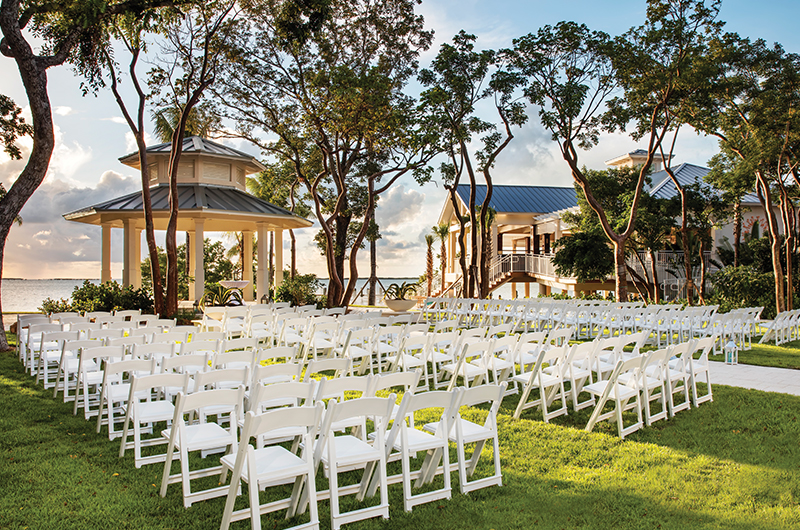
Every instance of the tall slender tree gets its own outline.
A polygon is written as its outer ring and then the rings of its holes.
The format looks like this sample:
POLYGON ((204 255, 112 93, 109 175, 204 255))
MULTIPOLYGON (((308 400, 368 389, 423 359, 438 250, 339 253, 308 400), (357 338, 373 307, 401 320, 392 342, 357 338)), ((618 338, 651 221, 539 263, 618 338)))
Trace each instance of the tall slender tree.
POLYGON ((447 266, 447 240, 450 234, 450 228, 448 223, 443 223, 432 227, 434 235, 440 240, 440 264, 441 286, 440 292, 444 292, 446 284, 445 277, 445 273, 447 266))

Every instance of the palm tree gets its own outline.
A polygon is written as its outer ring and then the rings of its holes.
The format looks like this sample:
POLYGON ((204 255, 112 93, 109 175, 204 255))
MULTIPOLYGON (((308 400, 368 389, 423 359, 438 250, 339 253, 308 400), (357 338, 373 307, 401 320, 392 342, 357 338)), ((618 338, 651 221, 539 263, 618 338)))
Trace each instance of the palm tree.
POLYGON ((427 284, 427 296, 430 297, 432 291, 433 269, 433 250, 432 250, 435 239, 433 235, 429 234, 425 234, 425 239, 427 246, 427 266, 426 270, 427 284))
POLYGON ((447 222, 432 227, 433 234, 439 239, 441 244, 440 253, 441 284, 441 291, 443 294, 445 287, 445 273, 447 260, 446 247, 446 242, 450 232, 450 228, 447 222))
MULTIPOLYGON (((201 103, 190 110, 184 133, 184 137, 198 136, 203 137, 208 137, 220 131, 222 127, 220 118, 211 110, 211 106, 206 103, 201 103)), ((178 125, 182 111, 181 107, 170 106, 155 110, 152 114, 155 135, 161 142, 170 142, 175 129, 178 125)))

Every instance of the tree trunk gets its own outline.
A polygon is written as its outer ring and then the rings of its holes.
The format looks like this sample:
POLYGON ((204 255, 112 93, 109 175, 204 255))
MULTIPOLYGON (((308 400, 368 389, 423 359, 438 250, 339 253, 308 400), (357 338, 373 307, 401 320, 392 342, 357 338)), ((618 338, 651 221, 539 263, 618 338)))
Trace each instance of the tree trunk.
POLYGON ((620 241, 618 240, 613 241, 614 251, 616 279, 615 293, 617 302, 628 302, 627 283, 627 272, 624 247, 625 241, 624 239, 620 241))
POLYGON ((761 171, 756 172, 758 194, 764 208, 771 239, 771 255, 775 280, 776 313, 780 313, 785 310, 784 287, 784 277, 782 265, 780 260, 781 254, 779 231, 773 208, 773 203, 770 194, 770 189, 768 181, 761 171))
POLYGON ((268 287, 268 291, 273 289, 273 281, 275 276, 274 267, 274 262, 273 258, 274 254, 274 232, 270 231, 269 234, 268 267, 268 278, 267 283, 268 287))
POLYGON ((296 237, 293 231, 293 229, 289 229, 290 243, 290 261, 291 265, 290 270, 290 278, 294 279, 296 272, 296 237))
MULTIPOLYGON (((0 202, 0 280, 1 282, 5 247, 10 229, 26 202, 44 180, 54 147, 54 130, 50 103, 47 87, 47 66, 42 63, 25 40, 19 27, 19 2, 3 2, 0 12, 0 28, 9 51, 3 53, 13 57, 17 65, 28 100, 32 119, 33 133, 33 143, 29 158, 24 168, 0 202)), ((4 328, 0 338, 0 351, 9 350, 4 328)), ((2 322, 2 308, 0 304, 0 322, 2 322)))
POLYGON ((740 263, 740 250, 742 230, 742 221, 741 204, 738 200, 734 205, 734 267, 739 267, 740 263))
POLYGON ((370 242, 370 272, 368 292, 368 306, 375 306, 376 304, 377 269, 377 265, 376 240, 372 239, 370 242))
POLYGON ((653 300, 655 304, 659 304, 661 299, 660 295, 660 291, 657 274, 657 270, 655 252, 650 249, 649 254, 651 261, 651 273, 653 280, 653 300))
MULTIPOLYGON (((440 257, 441 279, 441 293, 445 293, 444 292, 446 286, 445 277, 445 273, 447 265, 446 241, 442 239, 441 246, 440 257)), ((449 233, 448 236, 449 239, 449 233)))
POLYGON ((698 293, 699 291, 699 305, 705 305, 705 285, 707 270, 705 258, 705 238, 701 238, 700 245, 700 283, 698 293))

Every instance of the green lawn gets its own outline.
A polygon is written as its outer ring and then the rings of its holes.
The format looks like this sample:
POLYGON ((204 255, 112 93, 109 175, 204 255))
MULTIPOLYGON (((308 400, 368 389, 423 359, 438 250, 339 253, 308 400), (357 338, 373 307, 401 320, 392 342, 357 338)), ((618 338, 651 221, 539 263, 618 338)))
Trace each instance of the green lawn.
MULTIPOLYGON (((757 339, 754 339, 752 350, 743 350, 739 352, 739 362, 743 364, 794 369, 800 370, 800 341, 793 341, 780 346, 775 346, 774 343, 770 344, 757 344, 757 339)), ((722 355, 717 356, 709 356, 713 359, 723 359, 722 355)))
MULTIPOLYGON (((464 497, 454 489, 453 499, 419 506, 410 514, 403 512, 401 485, 390 486, 391 520, 367 520, 347 527, 392 529, 639 528, 800 528, 800 425, 800 397, 721 387, 715 388, 715 401, 639 432, 620 442, 612 425, 602 423, 591 435, 582 430, 591 411, 586 410, 543 424, 534 410, 527 411, 519 422, 511 419, 517 398, 507 397, 501 410, 500 425, 504 487, 485 489, 464 497)), ((94 433, 94 424, 72 416, 71 407, 53 399, 51 393, 40 390, 24 373, 14 354, 2 353, 0 361, 0 528, 212 529, 219 526, 224 498, 203 502, 184 510, 178 485, 172 485, 164 500, 157 493, 162 467, 151 466, 136 470, 131 456, 118 459, 118 444, 94 433)), ((283 528, 295 523, 274 515, 264 518, 264 528, 283 528)), ((327 500, 320 503, 321 528, 330 528, 327 500)), ((491 456, 487 449, 478 472, 487 472, 491 456)), ((480 419, 485 412, 473 408, 467 414, 480 419)), ((232 526, 247 529, 248 521, 232 526)))

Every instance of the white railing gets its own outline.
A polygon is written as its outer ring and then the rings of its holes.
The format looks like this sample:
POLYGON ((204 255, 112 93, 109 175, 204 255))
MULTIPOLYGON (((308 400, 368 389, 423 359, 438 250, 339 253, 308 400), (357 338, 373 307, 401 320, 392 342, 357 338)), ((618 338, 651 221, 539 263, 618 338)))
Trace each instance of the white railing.
POLYGON ((526 273, 544 276, 556 277, 555 268, 551 260, 553 254, 547 255, 525 254, 502 254, 494 257, 490 263, 490 283, 506 275, 512 273, 526 273))

